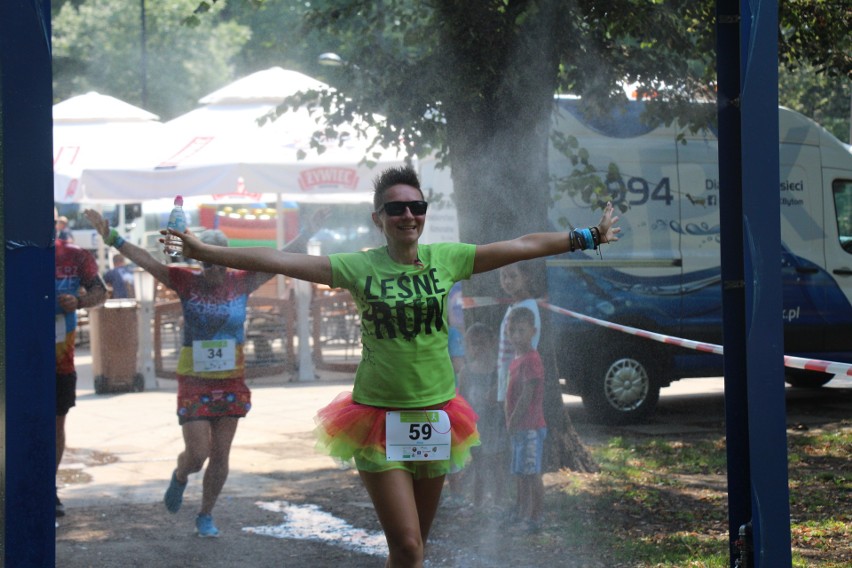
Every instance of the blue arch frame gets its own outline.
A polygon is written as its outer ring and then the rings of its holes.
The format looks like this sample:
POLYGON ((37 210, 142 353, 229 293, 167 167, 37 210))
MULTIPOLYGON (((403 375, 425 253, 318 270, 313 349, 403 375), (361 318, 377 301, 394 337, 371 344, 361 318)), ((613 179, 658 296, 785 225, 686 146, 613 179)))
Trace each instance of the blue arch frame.
POLYGON ((3 516, 4 561, 6 566, 53 566, 55 559, 54 499, 55 465, 55 353, 49 328, 54 308, 54 259, 52 213, 52 96, 50 34, 50 2, 46 0, 3 0, 0 4, 0 136, 0 194, 2 198, 3 251, 2 290, 4 298, 2 399, 5 459, 2 490, 5 494, 3 516))

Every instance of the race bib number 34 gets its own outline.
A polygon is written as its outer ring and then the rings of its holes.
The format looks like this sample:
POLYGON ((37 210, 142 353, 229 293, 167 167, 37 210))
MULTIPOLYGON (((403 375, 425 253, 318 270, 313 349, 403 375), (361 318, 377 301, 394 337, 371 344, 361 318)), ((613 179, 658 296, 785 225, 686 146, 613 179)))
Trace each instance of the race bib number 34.
POLYGON ((205 372, 230 370, 236 368, 236 357, 235 340, 231 339, 209 340, 193 341, 193 370, 196 372, 205 372))
POLYGON ((445 460, 450 458, 451 442, 451 427, 449 418, 446 412, 442 410, 418 410, 416 411, 390 411, 386 413, 386 453, 388 461, 428 461, 445 460))

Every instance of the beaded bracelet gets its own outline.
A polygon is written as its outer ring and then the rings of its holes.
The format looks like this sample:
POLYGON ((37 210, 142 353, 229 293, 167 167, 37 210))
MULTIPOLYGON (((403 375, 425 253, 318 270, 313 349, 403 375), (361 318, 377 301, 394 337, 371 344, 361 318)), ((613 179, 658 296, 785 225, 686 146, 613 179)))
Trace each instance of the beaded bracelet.
POLYGON ((597 226, 591 226, 590 229, 594 243, 594 248, 597 249, 602 243, 600 231, 597 226))

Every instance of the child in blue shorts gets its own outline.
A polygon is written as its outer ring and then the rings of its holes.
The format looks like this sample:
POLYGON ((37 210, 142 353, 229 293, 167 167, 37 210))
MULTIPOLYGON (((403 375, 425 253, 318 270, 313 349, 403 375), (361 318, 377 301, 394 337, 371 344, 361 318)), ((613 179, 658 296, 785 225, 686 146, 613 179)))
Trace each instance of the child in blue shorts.
POLYGON ((535 532, 540 529, 543 506, 544 489, 542 475, 542 465, 543 445, 547 432, 543 409, 544 383, 544 368, 539 354, 532 345, 532 339, 536 332, 534 313, 527 308, 520 307, 510 311, 508 325, 508 334, 516 354, 509 367, 509 381, 506 399, 506 423, 512 446, 511 472, 517 479, 517 515, 527 532, 535 532))

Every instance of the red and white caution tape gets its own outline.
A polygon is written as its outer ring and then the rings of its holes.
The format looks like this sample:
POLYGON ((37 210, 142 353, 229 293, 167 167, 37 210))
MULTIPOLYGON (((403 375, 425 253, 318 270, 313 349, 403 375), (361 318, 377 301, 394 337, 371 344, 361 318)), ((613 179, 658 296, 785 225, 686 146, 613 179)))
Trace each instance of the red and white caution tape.
POLYGON ((465 309, 480 307, 494 306, 495 305, 511 303, 511 298, 499 298, 475 296, 462 296, 462 307, 465 309))
POLYGON ((565 315, 607 328, 664 343, 704 352, 719 354, 723 353, 722 346, 714 344, 683 339, 647 331, 632 327, 609 322, 578 313, 543 302, 539 302, 539 305, 551 311, 565 315))
MULTIPOLYGON (((723 355, 723 346, 715 344, 684 339, 648 331, 603 320, 552 305, 540 300, 538 305, 550 311, 578 319, 585 322, 663 343, 714 354, 723 355)), ((786 367, 794 368, 831 374, 844 374, 852 377, 852 365, 844 363, 815 359, 808 359, 785 355, 784 359, 786 367)), ((487 297, 463 297, 462 304, 465 309, 509 303, 512 300, 487 297)))
POLYGON ((815 371, 831 374, 844 374, 848 376, 852 376, 852 365, 848 364, 823 360, 802 358, 785 355, 784 358, 786 367, 815 371))

